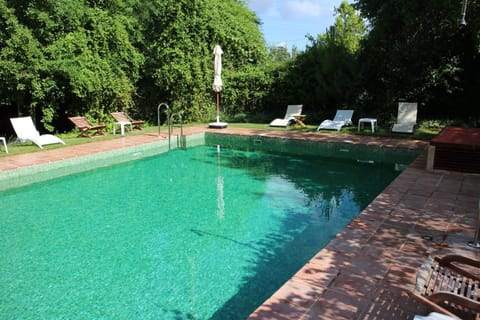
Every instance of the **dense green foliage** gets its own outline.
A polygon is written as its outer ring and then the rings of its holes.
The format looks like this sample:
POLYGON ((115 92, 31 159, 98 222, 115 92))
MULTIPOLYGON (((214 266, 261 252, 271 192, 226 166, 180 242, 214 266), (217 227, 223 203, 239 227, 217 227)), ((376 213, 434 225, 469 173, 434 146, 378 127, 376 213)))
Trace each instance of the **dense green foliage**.
POLYGON ((97 120, 107 120, 109 111, 124 110, 152 121, 156 118, 157 105, 161 102, 166 102, 186 120, 205 120, 214 114, 215 99, 212 88, 213 76, 213 48, 218 42, 224 49, 224 80, 226 91, 222 96, 227 111, 235 112, 236 100, 243 102, 237 106, 247 108, 251 104, 249 96, 259 94, 252 85, 259 76, 254 66, 264 63, 266 56, 265 44, 258 27, 259 21, 243 2, 232 0, 150 0, 146 1, 130 0, 61 0, 30 1, 24 0, 0 0, 0 108, 7 110, 4 115, 30 114, 42 122, 46 129, 68 129, 67 116, 82 114, 97 120))
MULTIPOLYGON (((271 97, 282 103, 303 103, 309 121, 314 123, 333 115, 337 108, 355 108, 355 117, 376 116, 383 123, 392 123, 396 115, 398 101, 418 101, 420 119, 450 119, 449 123, 480 126, 480 110, 474 102, 480 100, 480 16, 478 0, 469 0, 467 8, 467 25, 462 27, 458 25, 463 1, 371 0, 358 0, 353 4, 360 12, 355 12, 352 6, 343 1, 336 10, 336 22, 326 33, 310 38, 311 45, 294 59, 274 72, 280 75, 274 83, 271 97), (367 20, 368 31, 360 17, 367 20)), ((272 106, 273 100, 266 104, 272 106)))
POLYGON ((234 113, 233 106, 242 107, 242 101, 248 99, 240 95, 248 95, 250 90, 255 91, 250 81, 250 77, 256 78, 256 72, 252 67, 264 62, 266 55, 266 50, 263 38, 259 30, 257 17, 241 3, 233 0, 221 1, 164 0, 155 2, 154 6, 143 8, 144 12, 140 20, 145 38, 140 46, 146 57, 146 62, 140 87, 140 94, 145 111, 156 112, 156 104, 162 101, 167 101, 175 111, 181 113, 186 120, 210 120, 214 118, 216 101, 213 89, 213 49, 216 44, 220 44, 224 52, 222 59, 223 63, 223 72, 224 92, 222 92, 222 110, 234 113))
POLYGON ((64 123, 67 115, 85 114, 101 118, 116 103, 129 103, 135 93, 136 82, 139 78, 143 57, 133 44, 131 39, 132 29, 136 24, 134 19, 129 17, 132 11, 131 7, 122 7, 120 0, 117 4, 106 1, 103 8, 99 4, 68 0, 62 1, 12 1, 0 0, 3 33, 1 41, 0 79, 9 85, 2 85, 0 98, 3 105, 13 105, 19 114, 30 114, 41 117, 42 121, 48 130, 53 123, 64 123))
POLYGON ((274 69, 275 76, 267 105, 277 106, 277 109, 284 109, 286 104, 304 104, 303 113, 308 114, 308 121, 314 123, 327 118, 331 118, 337 108, 353 108, 357 96, 361 93, 358 55, 360 44, 366 33, 365 23, 351 5, 344 1, 335 9, 336 17, 335 24, 328 29, 325 34, 319 34, 316 38, 310 37, 310 44, 305 52, 297 54, 294 59, 280 67, 274 69))
POLYGON ((362 47, 361 61, 364 87, 363 103, 365 112, 374 113, 383 113, 385 118, 391 116, 398 100, 408 100, 420 102, 419 118, 449 118, 462 120, 473 125, 479 125, 480 110, 476 105, 479 99, 480 73, 480 2, 476 0, 469 0, 466 13, 467 26, 463 27, 459 25, 463 1, 440 0, 436 1, 416 0, 356 0, 357 5, 362 15, 369 20, 371 29, 367 38, 362 47))
POLYGON ((166 102, 187 121, 212 121, 215 114, 215 94, 213 90, 213 48, 218 43, 224 51, 222 77, 224 85, 221 95, 222 118, 228 121, 253 121, 266 122, 283 115, 287 104, 303 104, 308 123, 315 123, 332 115, 337 108, 355 108, 355 116, 375 116, 384 121, 394 119, 399 100, 419 101, 421 119, 457 119, 479 126, 480 110, 472 101, 480 99, 480 0, 468 0, 466 27, 458 26, 462 2, 445 0, 357 0, 351 4, 343 0, 335 9, 336 23, 323 33, 309 37, 310 42, 304 52, 278 47, 266 48, 259 26, 261 22, 241 0, 0 0, 0 133, 6 132, 9 117, 25 114, 31 115, 49 131, 69 131, 72 127, 66 117, 83 114, 95 121, 110 121, 108 113, 115 110, 124 110, 139 118, 156 123, 157 107, 160 102, 166 102))

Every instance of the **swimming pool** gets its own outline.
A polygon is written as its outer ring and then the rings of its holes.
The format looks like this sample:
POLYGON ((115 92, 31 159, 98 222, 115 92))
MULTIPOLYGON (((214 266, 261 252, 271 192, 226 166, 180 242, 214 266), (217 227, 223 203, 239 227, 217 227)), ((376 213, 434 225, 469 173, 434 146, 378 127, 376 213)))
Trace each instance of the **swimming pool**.
POLYGON ((244 319, 279 287, 369 203, 398 173, 392 163, 380 163, 313 156, 304 157, 226 148, 213 145, 172 151, 161 155, 88 171, 1 192, 0 199, 2 203, 0 245, 1 258, 0 265, 0 319, 72 318, 85 319, 244 319))

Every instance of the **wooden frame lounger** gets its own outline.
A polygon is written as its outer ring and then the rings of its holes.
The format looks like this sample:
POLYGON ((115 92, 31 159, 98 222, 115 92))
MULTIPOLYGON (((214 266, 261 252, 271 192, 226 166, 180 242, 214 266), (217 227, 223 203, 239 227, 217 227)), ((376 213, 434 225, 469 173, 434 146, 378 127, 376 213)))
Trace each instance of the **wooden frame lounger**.
POLYGON ((106 128, 106 124, 91 125, 85 117, 81 116, 78 116, 74 117, 69 117, 69 119, 80 131, 79 137, 83 136, 84 137, 91 137, 89 131, 94 131, 93 135, 94 134, 103 135, 105 134, 103 130, 106 128))
POLYGON ((144 124, 145 121, 141 120, 134 120, 128 116, 125 112, 113 112, 111 113, 110 113, 117 123, 129 123, 133 125, 136 129, 141 130, 142 130, 141 125, 144 124))
POLYGON ((478 272, 480 267, 480 261, 458 255, 448 255, 441 258, 437 257, 433 258, 430 255, 418 272, 416 286, 414 290, 410 293, 413 298, 435 311, 456 318, 462 318, 468 314, 478 317, 480 313, 479 293, 480 279, 478 272))

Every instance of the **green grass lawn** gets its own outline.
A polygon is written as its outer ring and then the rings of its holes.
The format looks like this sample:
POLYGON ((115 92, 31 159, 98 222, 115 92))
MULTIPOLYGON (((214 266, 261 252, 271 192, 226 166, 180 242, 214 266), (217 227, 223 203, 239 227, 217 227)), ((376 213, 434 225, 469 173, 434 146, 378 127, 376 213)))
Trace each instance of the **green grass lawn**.
MULTIPOLYGON (((355 126, 344 127, 340 132, 329 130, 328 133, 343 134, 348 133, 348 134, 398 138, 407 139, 429 140, 436 136, 440 130, 439 128, 431 129, 419 127, 414 134, 394 134, 385 129, 380 127, 373 135, 367 125, 361 132, 357 132, 357 126, 355 126)), ((109 133, 103 136, 95 136, 91 138, 78 137, 78 133, 72 132, 73 133, 57 134, 61 139, 65 141, 66 145, 57 144, 44 146, 44 150, 62 148, 66 146, 70 146, 75 145, 120 138, 122 136, 109 133)), ((303 132, 316 132, 317 126, 311 125, 304 127, 292 126, 287 129, 283 128, 273 128, 264 123, 229 123, 229 127, 238 128, 264 129, 273 130, 285 130, 303 132)), ((15 155, 42 151, 43 150, 31 143, 21 144, 13 144, 9 141, 8 145, 9 153, 5 153, 2 146, 2 150, 0 153, 0 158, 15 155)), ((131 135, 137 135, 147 133, 155 133, 159 130, 157 126, 145 126, 143 130, 135 130, 126 134, 131 135)), ((167 126, 160 126, 161 132, 167 132, 167 126)), ((207 125, 198 123, 190 125, 207 125)), ((321 131, 317 134, 320 134, 327 131, 321 131)))

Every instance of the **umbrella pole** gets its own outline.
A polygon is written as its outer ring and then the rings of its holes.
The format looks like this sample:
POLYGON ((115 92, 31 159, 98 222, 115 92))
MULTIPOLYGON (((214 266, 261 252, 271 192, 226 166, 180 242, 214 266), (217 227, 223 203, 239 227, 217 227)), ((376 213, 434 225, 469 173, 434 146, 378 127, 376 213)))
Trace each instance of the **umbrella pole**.
POLYGON ((220 93, 218 92, 216 92, 216 107, 217 116, 216 118, 218 124, 219 121, 219 107, 220 93))

